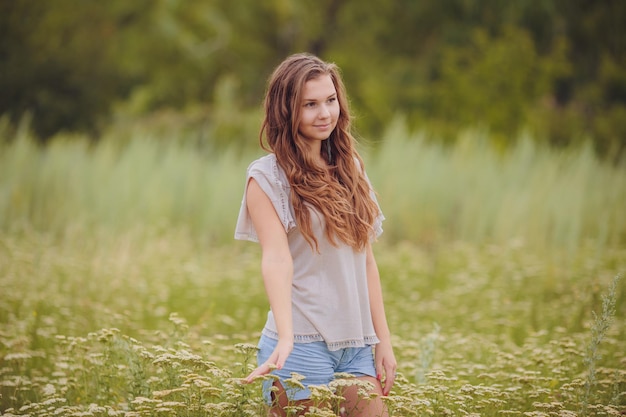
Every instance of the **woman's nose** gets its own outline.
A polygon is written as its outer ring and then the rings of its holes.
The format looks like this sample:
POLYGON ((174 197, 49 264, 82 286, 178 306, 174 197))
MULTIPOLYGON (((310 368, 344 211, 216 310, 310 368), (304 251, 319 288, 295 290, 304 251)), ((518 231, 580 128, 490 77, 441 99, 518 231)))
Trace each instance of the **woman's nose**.
POLYGON ((330 116, 330 112, 327 106, 326 105, 322 105, 320 108, 320 113, 319 117, 322 118, 326 118, 330 116))

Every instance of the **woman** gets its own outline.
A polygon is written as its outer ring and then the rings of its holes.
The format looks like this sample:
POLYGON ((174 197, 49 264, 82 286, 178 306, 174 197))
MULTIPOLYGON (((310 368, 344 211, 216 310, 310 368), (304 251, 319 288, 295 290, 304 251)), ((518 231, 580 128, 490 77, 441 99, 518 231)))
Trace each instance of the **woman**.
POLYGON ((395 378, 396 364, 385 314, 378 270, 370 244, 381 233, 383 217, 350 133, 350 117, 345 89, 337 67, 309 54, 297 54, 289 57, 276 68, 270 80, 264 104, 265 114, 260 136, 261 147, 271 153, 251 163, 247 172, 247 182, 235 234, 236 239, 259 241, 262 251, 261 269, 270 306, 270 312, 259 343, 258 366, 247 378, 248 382, 271 372, 278 378, 264 380, 263 391, 272 416, 283 416, 285 405, 311 405, 309 385, 326 385, 335 378, 335 373, 347 373, 372 384, 373 399, 360 399, 355 385, 343 391, 342 413, 352 416, 387 416, 381 396, 389 394, 395 378), (292 390, 285 382, 293 372, 303 375, 303 389, 292 390))

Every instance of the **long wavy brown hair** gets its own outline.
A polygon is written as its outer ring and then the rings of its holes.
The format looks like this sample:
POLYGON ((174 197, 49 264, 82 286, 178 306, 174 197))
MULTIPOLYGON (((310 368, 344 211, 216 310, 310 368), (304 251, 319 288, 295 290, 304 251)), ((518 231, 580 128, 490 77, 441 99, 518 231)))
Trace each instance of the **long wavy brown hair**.
POLYGON ((337 239, 358 250, 363 250, 373 233, 373 225, 378 213, 378 206, 372 198, 369 184, 365 176, 363 160, 356 151, 356 142, 351 133, 351 117, 345 89, 338 67, 332 63, 326 63, 314 55, 303 53, 290 56, 277 67, 270 78, 264 104, 265 114, 260 133, 260 143, 262 148, 275 154, 278 163, 285 172, 291 187, 291 198, 294 208, 297 225, 312 248, 319 252, 318 243, 312 231, 310 205, 325 218, 325 235, 333 245, 337 245, 337 239), (305 82, 323 75, 330 75, 336 90, 340 113, 336 126, 327 140, 323 141, 321 151, 324 159, 332 162, 329 170, 317 165, 314 156, 310 155, 306 142, 299 134, 302 94, 305 82), (327 150, 330 143, 330 156, 327 150))

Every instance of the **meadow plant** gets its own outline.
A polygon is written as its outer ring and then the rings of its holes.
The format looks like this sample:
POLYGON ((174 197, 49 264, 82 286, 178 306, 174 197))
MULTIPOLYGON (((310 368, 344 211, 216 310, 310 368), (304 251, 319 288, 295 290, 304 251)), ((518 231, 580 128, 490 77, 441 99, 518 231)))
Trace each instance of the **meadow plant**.
MULTIPOLYGON (((205 416, 264 415, 266 408, 260 392, 260 382, 241 384, 242 379, 255 365, 256 342, 267 306, 262 281, 258 276, 259 252, 238 247, 195 248, 184 234, 172 232, 163 238, 145 240, 142 235, 91 245, 75 239, 52 244, 42 235, 2 236, 3 257, 0 279, 4 292, 0 298, 0 404, 3 415, 61 416, 80 415, 152 416, 157 415, 205 416), (90 289, 85 283, 84 276, 90 277, 90 289), (222 303, 223 294, 228 294, 228 303, 222 303), (184 293, 184 305, 177 300, 184 293)), ((393 416, 456 415, 530 415, 569 416, 582 410, 589 369, 589 329, 594 327, 593 317, 581 317, 582 325, 576 322, 582 304, 590 307, 594 301, 586 275, 606 277, 626 259, 625 249, 615 248, 599 254, 592 246, 583 261, 555 269, 554 259, 516 245, 493 247, 455 243, 444 254, 414 245, 380 246, 379 263, 400 367, 392 395, 382 398, 393 416), (528 302, 537 298, 546 300, 547 305, 528 302), (425 383, 413 378, 423 371, 425 383), (429 327, 435 320, 440 327, 429 327)), ((594 381, 586 406, 587 416, 614 415, 625 410, 626 344, 621 280, 616 280, 597 319, 618 323, 595 336, 594 381)), ((353 386, 356 380, 340 374, 330 387, 313 387, 314 407, 301 412, 311 417, 339 414, 342 390, 353 386)), ((290 383, 299 385, 297 376, 290 383)))
MULTIPOLYGON (((231 241, 247 163, 256 156, 226 150, 218 154, 177 141, 169 143, 134 137, 122 144, 102 143, 91 146, 67 138, 42 149, 22 133, 15 140, 0 142, 0 414, 7 416, 260 416, 266 413, 259 380, 249 385, 241 382, 255 365, 256 344, 269 307, 259 272, 259 247, 231 241)), ((475 133, 447 148, 392 126, 387 140, 367 155, 368 171, 387 217, 384 236, 375 246, 398 367, 396 385, 384 401, 393 416, 611 416, 626 412, 626 309, 624 283, 614 273, 626 269, 625 227, 626 177, 623 165, 604 165, 584 148, 555 152, 525 140, 504 153, 490 148, 475 133), (615 277, 605 296, 597 283, 615 277), (601 299, 602 313, 592 315, 601 299)), ((329 387, 312 387, 314 406, 302 413, 308 417, 338 415, 342 389, 354 389, 355 379, 341 377, 329 387)), ((368 387, 356 387, 365 402, 368 387)))
POLYGON ((427 383, 426 374, 430 368, 434 356, 436 345, 436 341, 440 331, 440 326, 435 323, 433 331, 425 336, 420 343, 420 367, 419 367, 415 377, 417 383, 420 384, 427 383))
MULTIPOLYGON (((599 350, 600 345, 605 338, 615 318, 617 293, 618 283, 622 275, 618 274, 613 279, 607 293, 602 295, 602 311, 599 316, 593 311, 593 320, 591 330, 591 338, 584 359, 587 374, 584 386, 584 391, 582 400, 580 413, 584 416, 588 415, 589 402, 591 398, 592 390, 597 382, 597 364, 601 358, 601 354, 599 350)), ((612 400, 615 401, 616 397, 614 393, 612 400)))
MULTIPOLYGON (((506 151, 493 147, 487 133, 478 131, 461 132, 453 145, 445 145, 423 132, 411 132, 399 117, 388 128, 379 143, 363 149, 371 181, 378 191, 386 221, 384 239, 393 242, 405 240, 431 245, 457 239, 466 242, 508 244, 512 239, 544 249, 557 247, 575 251, 590 239, 602 247, 623 244, 626 231, 626 219, 622 214, 626 201, 626 166, 622 163, 608 164, 599 159, 588 144, 559 150, 551 149, 526 134, 520 135, 506 151)), ((31 228, 61 237, 82 228, 93 236, 106 231, 119 234, 139 226, 155 230, 184 229, 200 242, 223 244, 232 241, 233 227, 241 200, 246 166, 262 152, 228 147, 200 147, 193 141, 180 138, 158 138, 141 131, 123 141, 106 138, 94 145, 85 139, 60 136, 46 147, 41 147, 23 131, 12 138, 0 138, 0 230, 15 233, 31 228)))

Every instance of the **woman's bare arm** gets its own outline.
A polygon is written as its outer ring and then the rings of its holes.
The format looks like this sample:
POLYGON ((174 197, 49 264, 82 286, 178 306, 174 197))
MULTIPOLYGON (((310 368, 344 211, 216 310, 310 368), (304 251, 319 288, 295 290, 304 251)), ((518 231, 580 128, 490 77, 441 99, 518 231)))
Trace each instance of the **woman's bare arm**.
POLYGON ((375 348, 375 361, 377 376, 380 381, 384 371, 385 381, 383 388, 383 394, 388 395, 394 383, 397 364, 393 351, 391 341, 391 336, 386 318, 379 272, 371 246, 368 244, 366 250, 366 266, 370 307, 375 331, 380 341, 375 348))
POLYGON ((262 364, 247 377, 248 382, 252 381, 255 377, 269 373, 273 365, 280 369, 293 349, 293 332, 291 294, 293 271, 293 261, 289 250, 286 232, 269 198, 254 179, 251 179, 248 184, 246 196, 246 203, 262 249, 261 269, 266 291, 276 324, 279 336, 278 345, 266 363, 262 364))

